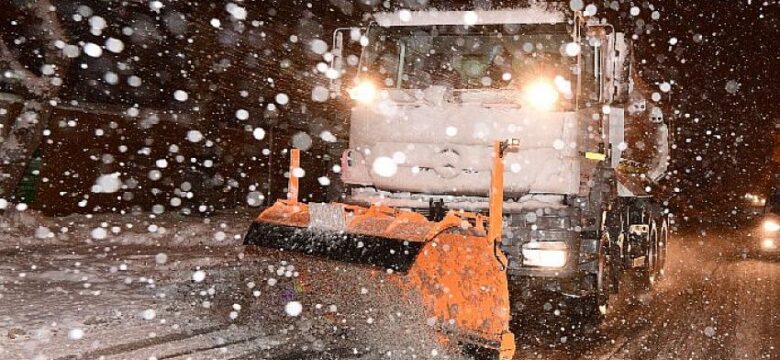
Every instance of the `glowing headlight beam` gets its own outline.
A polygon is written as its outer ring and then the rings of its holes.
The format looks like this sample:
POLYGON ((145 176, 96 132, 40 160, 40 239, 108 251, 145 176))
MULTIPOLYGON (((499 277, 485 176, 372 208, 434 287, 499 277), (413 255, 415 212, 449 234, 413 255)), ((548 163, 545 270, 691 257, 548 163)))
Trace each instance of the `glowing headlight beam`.
POLYGON ((768 220, 763 223, 763 229, 766 231, 771 232, 775 232, 780 231, 780 224, 774 221, 768 220))
POLYGON ((766 250, 770 250, 775 248, 776 246, 776 244, 774 240, 772 239, 764 239, 761 243, 761 247, 766 250))
POLYGON ((523 92, 523 99, 526 104, 527 105, 539 111, 549 111, 553 109, 559 97, 559 93, 554 85, 548 81, 544 80, 537 80, 527 85, 523 92))
POLYGON ((562 268, 566 263, 566 250, 534 249, 522 249, 523 257, 523 265, 528 266, 533 266, 555 268, 562 268))
POLYGON ((376 97, 376 88, 373 83, 364 80, 358 83, 358 85, 352 88, 348 91, 351 98, 361 103, 367 104, 372 102, 376 97))

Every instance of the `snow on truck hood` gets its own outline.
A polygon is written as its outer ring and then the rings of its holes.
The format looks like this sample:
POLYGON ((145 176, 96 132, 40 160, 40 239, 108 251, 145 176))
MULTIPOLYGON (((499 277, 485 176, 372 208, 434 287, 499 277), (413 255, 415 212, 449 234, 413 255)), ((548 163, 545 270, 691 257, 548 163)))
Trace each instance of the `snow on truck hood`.
MULTIPOLYGON (((521 146, 506 157, 505 184, 507 194, 535 193, 558 194, 572 194, 578 191, 580 171, 578 154, 580 130, 575 112, 536 112, 500 103, 495 98, 488 101, 438 102, 433 99, 426 101, 394 101, 387 99, 371 106, 360 106, 353 109, 350 127, 350 160, 345 163, 343 178, 346 183, 372 186, 380 190, 435 194, 453 194, 486 196, 489 191, 491 148, 493 141, 510 137, 519 139, 521 146), (394 162, 392 174, 377 170, 377 166, 389 161, 394 162)), ((486 92, 477 92, 484 97, 486 92)))
POLYGON ((376 13, 372 16, 381 27, 406 26, 449 25, 480 25, 503 24, 552 24, 566 22, 566 17, 563 12, 550 10, 540 6, 533 6, 529 8, 501 10, 473 11, 400 11, 392 13, 376 13))

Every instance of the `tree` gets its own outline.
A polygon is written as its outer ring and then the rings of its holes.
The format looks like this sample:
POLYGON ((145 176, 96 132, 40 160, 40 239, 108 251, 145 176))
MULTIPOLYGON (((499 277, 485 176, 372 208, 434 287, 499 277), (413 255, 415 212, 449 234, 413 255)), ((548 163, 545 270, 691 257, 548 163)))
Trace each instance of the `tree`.
POLYGON ((27 26, 33 34, 28 37, 41 44, 40 59, 26 57, 11 46, 8 38, 15 33, 2 31, 0 38, 0 64, 4 64, 11 76, 19 81, 24 93, 24 101, 22 109, 7 131, 4 139, 0 139, 0 199, 10 199, 23 176, 28 163, 41 142, 53 108, 59 102, 58 97, 71 60, 62 50, 75 45, 67 45, 67 37, 59 19, 56 7, 48 0, 6 3, 2 8, 11 9, 23 14, 29 14, 34 23, 27 26), (37 70, 33 65, 41 60, 44 64, 37 70))

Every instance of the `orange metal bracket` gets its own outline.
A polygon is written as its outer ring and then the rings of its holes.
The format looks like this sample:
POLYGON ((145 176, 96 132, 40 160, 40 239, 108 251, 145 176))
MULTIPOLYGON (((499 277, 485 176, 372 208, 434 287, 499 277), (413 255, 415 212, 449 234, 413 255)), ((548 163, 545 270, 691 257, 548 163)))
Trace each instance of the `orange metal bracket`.
POLYGON ((425 240, 428 241, 432 240, 440 234, 446 230, 450 228, 461 226, 462 219, 450 211, 441 221, 437 222, 425 236, 425 240))
POLYGON ((491 174, 491 185, 489 195, 488 236, 488 241, 492 243, 494 247, 494 254, 501 266, 502 271, 506 269, 507 263, 507 259, 498 248, 502 240, 504 191, 504 159, 505 151, 511 147, 519 146, 519 141, 516 139, 510 139, 503 141, 494 141, 491 174))
POLYGON ((287 196, 288 204, 293 205, 298 202, 299 188, 299 178, 295 175, 296 171, 300 166, 300 150, 294 147, 291 151, 291 155, 289 171, 288 190, 287 196))
MULTIPOLYGON (((504 163, 503 163, 505 152, 508 148, 520 146, 518 139, 509 139, 505 141, 495 141, 494 144, 491 172, 491 186, 489 194, 488 239, 493 245, 494 255, 501 265, 501 271, 505 271, 507 266, 507 260, 505 255, 498 249, 502 240, 504 191, 504 163)), ((514 334, 507 329, 501 335, 499 350, 499 360, 511 360, 514 356, 516 348, 514 334)))
POLYGON ((503 160, 502 141, 494 141, 493 151, 491 173, 491 185, 489 193, 489 199, 488 240, 494 243, 501 241, 501 234, 503 223, 503 196, 504 190, 503 181, 504 167, 503 160))
POLYGON ((507 331, 501 334, 501 339, 499 349, 499 360, 509 360, 513 359, 516 351, 515 338, 514 333, 507 331))

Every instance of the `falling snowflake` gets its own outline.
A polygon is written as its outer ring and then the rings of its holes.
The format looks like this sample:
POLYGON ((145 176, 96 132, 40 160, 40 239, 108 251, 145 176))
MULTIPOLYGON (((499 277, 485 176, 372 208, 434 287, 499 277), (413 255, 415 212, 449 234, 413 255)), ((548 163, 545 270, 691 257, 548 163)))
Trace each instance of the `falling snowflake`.
POLYGON ((201 270, 197 270, 199 271, 195 271, 192 275, 192 280, 197 283, 201 282, 205 280, 206 275, 205 271, 201 270))
POLYGON ((105 228, 99 227, 98 228, 94 228, 90 233, 91 238, 98 240, 106 239, 108 234, 108 232, 105 228))
POLYGON ((313 101, 318 102, 324 102, 328 100, 330 96, 329 91, 326 87, 317 85, 319 86, 315 86, 312 90, 312 94, 311 96, 313 101))
POLYGON ((108 51, 115 53, 121 53, 124 49, 124 44, 121 40, 111 37, 109 37, 105 42, 105 46, 108 51))
POLYGON ((739 91, 741 84, 738 82, 734 80, 730 80, 726 83, 725 90, 730 94, 735 94, 739 91))
POLYGON ((395 175, 398 169, 397 163, 391 158, 386 156, 382 156, 376 158, 373 163, 372 168, 373 172, 382 177, 391 177, 395 175))
POLYGON ((240 110, 237 110, 235 115, 238 120, 247 120, 249 117, 249 113, 247 110, 243 109, 238 109, 240 110))
POLYGON ((84 45, 83 49, 84 53, 91 57, 97 58, 101 56, 102 54, 102 49, 99 45, 89 42, 84 45))
POLYGON ((176 90, 173 95, 175 100, 182 102, 183 102, 187 101, 189 96, 188 93, 182 90, 176 90))
POLYGON ((284 309, 287 314, 287 315, 295 317, 300 315, 302 312, 303 308, 301 303, 297 301, 291 301, 286 304, 284 309))
POLYGON ((187 140, 191 142, 195 143, 199 142, 203 140, 203 135, 200 131, 196 130, 189 130, 187 133, 187 140))
POLYGON ((141 315, 144 320, 152 320, 156 317, 156 313, 155 310, 151 309, 147 309, 143 311, 141 315))
POLYGON ((164 264, 166 263, 168 259, 168 255, 164 253, 158 253, 155 257, 155 262, 158 264, 164 264))
POLYGON ((234 18, 238 20, 245 20, 247 16, 247 12, 245 8, 234 3, 228 3, 226 6, 226 11, 234 18))
POLYGON ((474 25, 476 24, 478 20, 478 16, 476 12, 472 11, 466 11, 464 14, 463 19, 464 25, 469 26, 474 25))
POLYGON ((82 339, 84 335, 84 331, 82 329, 78 328, 73 328, 75 329, 70 329, 68 332, 68 338, 72 340, 78 340, 82 339))
POLYGON ((403 22, 409 22, 412 18, 412 13, 407 9, 403 9, 398 12, 399 19, 403 22))
POLYGON ((275 96, 275 101, 280 105, 285 105, 289 102, 289 98, 287 94, 283 93, 280 93, 275 96))
POLYGON ((324 41, 320 39, 315 39, 310 42, 310 50, 316 54, 321 55, 325 54, 327 52, 328 48, 328 44, 324 41))
POLYGON ((122 183, 119 177, 119 173, 114 173, 110 174, 105 174, 100 176, 96 179, 95 183, 92 187, 91 191, 94 193, 114 193, 118 191, 121 187, 122 183))

